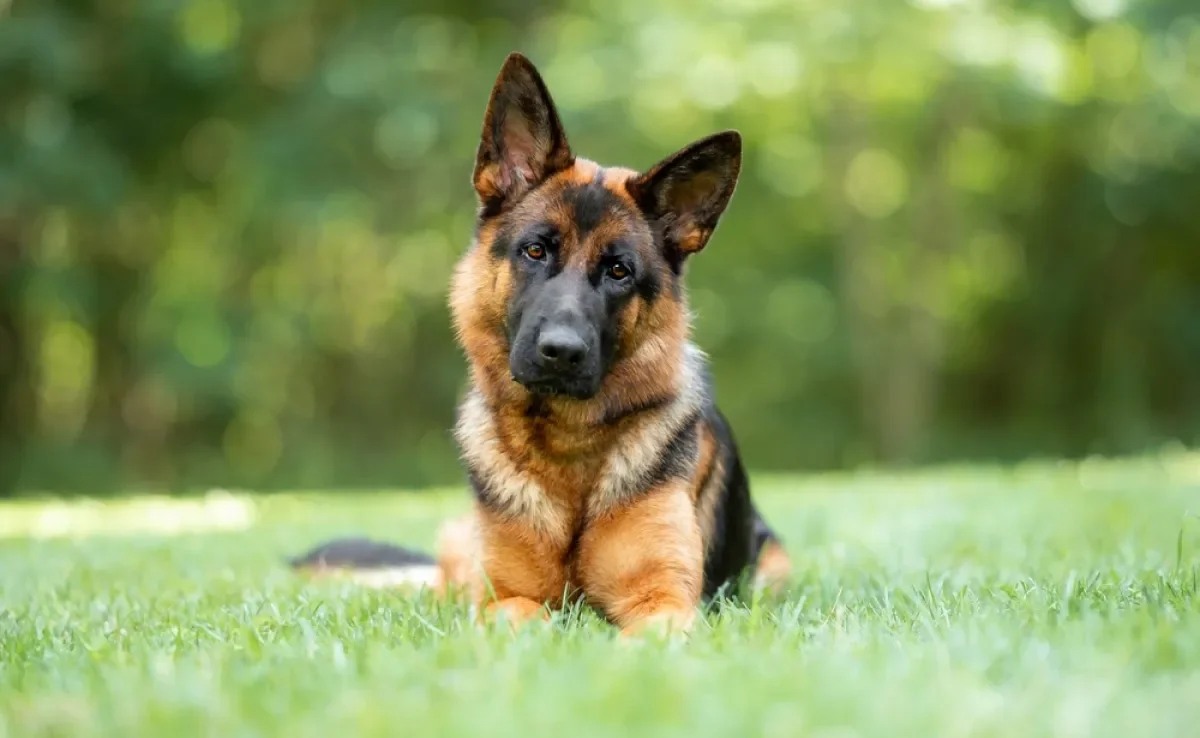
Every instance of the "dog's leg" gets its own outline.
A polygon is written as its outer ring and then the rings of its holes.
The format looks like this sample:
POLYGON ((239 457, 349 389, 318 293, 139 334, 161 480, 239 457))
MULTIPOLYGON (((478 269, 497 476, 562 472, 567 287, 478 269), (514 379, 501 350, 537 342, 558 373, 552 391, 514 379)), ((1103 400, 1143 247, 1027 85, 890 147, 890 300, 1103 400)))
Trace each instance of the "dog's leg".
POLYGON ((485 513, 476 519, 480 538, 485 595, 482 615, 488 619, 501 615, 515 626, 535 618, 549 620, 551 610, 559 607, 568 582, 563 561, 566 544, 559 540, 560 536, 546 536, 531 532, 527 526, 485 513))
POLYGON ((465 596, 470 603, 475 604, 482 602, 484 595, 484 587, 477 515, 472 512, 444 521, 439 528, 437 535, 436 558, 443 577, 437 592, 443 596, 453 594, 465 596))
POLYGON ((700 531, 692 501, 684 484, 673 482, 666 486, 655 489, 627 505, 602 515, 589 526, 580 540, 579 569, 587 597, 621 628, 624 635, 632 635, 648 627, 665 626, 668 630, 689 631, 696 614, 703 584, 703 549, 700 531))
POLYGON ((754 586, 755 590, 776 594, 786 588, 792 574, 792 564, 790 556, 779 538, 767 523, 755 506, 751 505, 754 523, 754 547, 755 551, 754 586))

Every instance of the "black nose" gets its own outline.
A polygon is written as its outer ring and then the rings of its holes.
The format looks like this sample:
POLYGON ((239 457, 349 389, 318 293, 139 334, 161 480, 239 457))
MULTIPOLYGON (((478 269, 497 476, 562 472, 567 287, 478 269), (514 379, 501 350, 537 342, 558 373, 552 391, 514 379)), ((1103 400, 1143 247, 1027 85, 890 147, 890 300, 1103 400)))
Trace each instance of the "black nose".
POLYGON ((569 329, 558 327, 551 327, 541 333, 538 340, 538 352, 542 363, 546 368, 559 371, 576 369, 583 361, 587 352, 587 346, 583 339, 575 332, 569 329))

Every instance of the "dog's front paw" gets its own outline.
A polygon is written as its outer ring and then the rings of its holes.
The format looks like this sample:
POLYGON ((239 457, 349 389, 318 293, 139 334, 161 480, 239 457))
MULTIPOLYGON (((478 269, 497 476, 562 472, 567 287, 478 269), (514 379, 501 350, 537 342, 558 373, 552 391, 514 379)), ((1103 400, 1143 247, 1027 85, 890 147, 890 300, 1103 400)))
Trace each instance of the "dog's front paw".
POLYGON ((533 600, 522 597, 513 597, 488 603, 482 614, 485 621, 504 623, 514 630, 534 620, 549 621, 550 615, 547 609, 541 604, 533 600))
POLYGON ((691 633, 697 613, 692 609, 685 610, 672 610, 655 612, 628 622, 620 631, 622 640, 640 639, 647 636, 656 637, 669 637, 677 639, 686 639, 691 633))

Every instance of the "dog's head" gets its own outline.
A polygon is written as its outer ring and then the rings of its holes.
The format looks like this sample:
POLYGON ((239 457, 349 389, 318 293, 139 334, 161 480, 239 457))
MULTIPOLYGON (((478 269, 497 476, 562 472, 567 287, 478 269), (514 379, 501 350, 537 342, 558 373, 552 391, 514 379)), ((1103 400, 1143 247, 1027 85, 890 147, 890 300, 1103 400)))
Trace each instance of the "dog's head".
POLYGON ((539 73, 525 57, 512 53, 501 68, 486 110, 472 181, 480 202, 475 246, 460 263, 453 288, 452 305, 459 334, 473 359, 498 364, 503 351, 505 372, 529 393, 587 399, 596 396, 615 365, 651 338, 683 341, 687 323, 679 284, 686 258, 704 248, 732 196, 740 169, 741 137, 736 131, 721 132, 690 144, 643 172, 599 166, 573 154, 554 103, 539 73))

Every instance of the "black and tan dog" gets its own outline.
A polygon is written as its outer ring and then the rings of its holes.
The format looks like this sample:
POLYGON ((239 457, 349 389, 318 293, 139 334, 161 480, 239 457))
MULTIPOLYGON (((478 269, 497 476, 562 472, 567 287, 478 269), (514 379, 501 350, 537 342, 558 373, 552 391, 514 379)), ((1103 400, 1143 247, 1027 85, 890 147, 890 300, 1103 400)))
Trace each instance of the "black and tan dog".
POLYGON ((741 137, 732 130, 695 141, 643 173, 589 162, 572 151, 550 94, 536 69, 523 55, 511 54, 500 72, 486 109, 473 180, 480 204, 474 242, 453 275, 450 303, 457 336, 470 364, 470 386, 459 408, 456 435, 476 502, 470 515, 443 528, 437 559, 362 541, 336 541, 313 550, 293 565, 331 572, 354 571, 379 583, 425 580, 438 589, 462 584, 489 613, 500 610, 520 621, 581 596, 627 633, 653 623, 688 628, 700 603, 747 574, 762 584, 778 583, 789 571, 788 557, 751 502, 747 479, 730 427, 716 406, 704 356, 690 341, 690 317, 682 281, 688 259, 706 247, 735 189, 741 162, 741 137))

